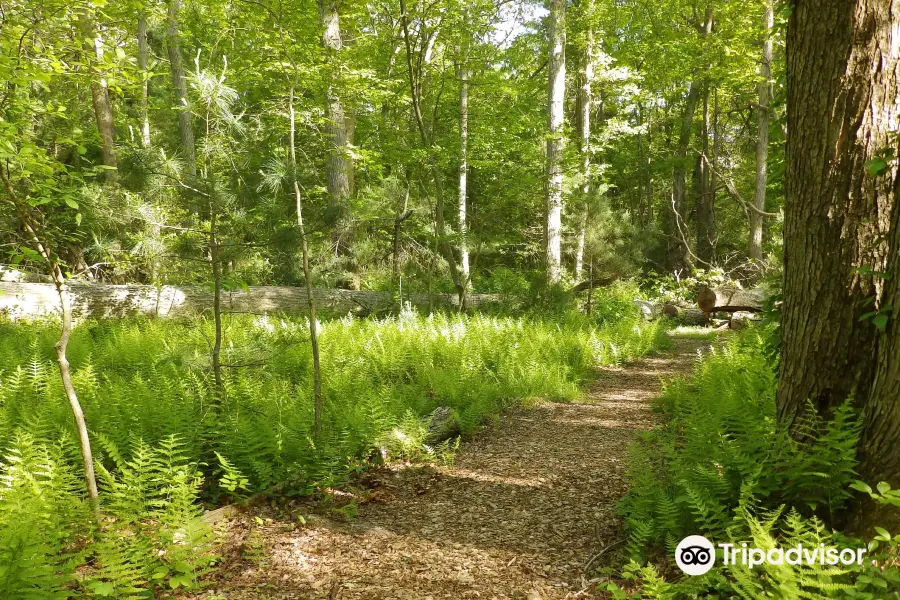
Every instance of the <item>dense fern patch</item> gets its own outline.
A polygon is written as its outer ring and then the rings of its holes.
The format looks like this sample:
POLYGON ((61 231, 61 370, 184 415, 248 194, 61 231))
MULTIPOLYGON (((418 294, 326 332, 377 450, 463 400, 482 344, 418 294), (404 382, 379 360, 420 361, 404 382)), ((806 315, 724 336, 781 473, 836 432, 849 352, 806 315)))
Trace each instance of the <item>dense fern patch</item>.
MULTIPOLYGON (((616 584, 608 585, 615 598, 677 598, 888 598, 888 588, 900 589, 899 540, 881 529, 865 563, 852 569, 823 565, 763 565, 753 569, 741 565, 719 566, 701 577, 672 578, 678 571, 668 557, 674 556, 677 543, 689 535, 703 535, 715 544, 728 543, 766 549, 802 546, 868 547, 863 540, 848 539, 826 526, 851 498, 851 486, 862 489, 854 472, 859 419, 847 402, 828 420, 806 420, 801 442, 776 430, 775 393, 778 378, 767 345, 767 331, 750 329, 697 365, 693 379, 671 381, 655 406, 666 417, 666 425, 645 435, 631 450, 629 477, 632 489, 620 505, 628 531, 627 551, 630 561, 623 575, 639 584, 633 596, 616 584)), ((885 494, 872 493, 877 500, 891 504, 891 492, 883 488, 885 494)))
POLYGON ((234 315, 226 320, 224 397, 213 394, 208 359, 211 324, 206 320, 183 322, 148 320, 82 323, 75 331, 69 349, 75 384, 85 409, 96 456, 101 495, 100 521, 94 520, 83 494, 72 418, 60 385, 53 349, 58 325, 0 323, 0 572, 0 598, 83 597, 146 597, 151 589, 194 588, 210 564, 210 532, 199 519, 201 501, 222 502, 265 489, 292 495, 339 482, 376 450, 401 456, 434 451, 423 444, 425 416, 437 406, 451 407, 465 432, 510 404, 532 397, 573 399, 595 365, 612 363, 648 352, 663 342, 663 326, 630 316, 605 324, 579 316, 548 320, 473 315, 423 316, 408 312, 386 319, 342 319, 323 322, 320 333, 325 403, 322 437, 314 438, 309 332, 304 320, 234 315))

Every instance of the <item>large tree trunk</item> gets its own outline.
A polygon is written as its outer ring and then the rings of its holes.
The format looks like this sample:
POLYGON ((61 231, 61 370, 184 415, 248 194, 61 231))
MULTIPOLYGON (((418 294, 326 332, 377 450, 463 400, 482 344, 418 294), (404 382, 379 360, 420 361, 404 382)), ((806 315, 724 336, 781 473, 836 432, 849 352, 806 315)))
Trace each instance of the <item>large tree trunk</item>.
POLYGON ((141 126, 141 142, 143 147, 147 148, 151 146, 149 112, 149 78, 150 74, 148 69, 149 57, 149 50, 147 32, 147 24, 145 16, 142 14, 138 16, 137 25, 138 55, 138 66, 142 80, 140 104, 141 126))
POLYGON ((546 265, 548 282, 552 284, 560 282, 562 277, 561 264, 561 225, 563 206, 563 154, 564 140, 563 131, 565 88, 565 46, 566 42, 565 5, 564 0, 550 0, 549 35, 548 122, 548 132, 546 156, 546 220, 545 224, 546 238, 546 265))
POLYGON ((765 4, 762 59, 760 66, 760 81, 758 85, 759 106, 758 111, 758 133, 756 155, 756 183, 753 204, 759 211, 749 211, 749 227, 748 256, 755 260, 762 260, 763 222, 764 217, 761 213, 765 211, 767 178, 767 166, 769 131, 769 120, 771 96, 771 67, 773 56, 772 30, 774 26, 773 0, 766 0, 765 4))
MULTIPOLYGON (((349 152, 349 139, 344 107, 335 85, 330 84, 326 90, 327 118, 325 126, 326 141, 328 148, 326 167, 326 174, 329 203, 329 213, 335 217, 332 230, 332 240, 336 256, 346 258, 349 262, 347 270, 351 275, 348 285, 352 289, 359 289, 359 277, 351 255, 346 215, 350 196, 350 172, 352 168, 349 152)), ((335 68, 331 73, 336 74, 339 69, 337 55, 343 48, 337 4, 336 0, 319 0, 320 16, 323 29, 322 42, 328 62, 335 68)))
POLYGON ((583 10, 588 21, 585 25, 585 46, 579 85, 576 100, 579 147, 581 162, 581 200, 583 205, 578 225, 578 231, 576 243, 575 272, 576 279, 580 280, 582 276, 584 251, 589 215, 589 208, 591 185, 591 152, 590 148, 592 88, 593 77, 594 45, 593 29, 589 21, 591 14, 591 1, 587 0, 583 10))
POLYGON ((898 401, 900 329, 892 316, 881 333, 871 318, 859 320, 862 312, 900 306, 898 279, 900 244, 900 211, 894 206, 899 184, 897 163, 886 164, 877 177, 868 172, 865 164, 896 143, 890 136, 900 120, 899 54, 896 49, 897 20, 890 0, 800 0, 791 15, 787 42, 788 122, 784 243, 785 265, 781 369, 777 401, 779 423, 794 434, 811 400, 813 409, 826 416, 851 395, 864 411, 865 421, 860 448, 859 474, 868 481, 900 483, 900 408, 898 401), (876 273, 888 269, 893 276, 888 283, 876 273), (877 272, 873 275, 860 272, 862 266, 877 272))
POLYGON ((188 97, 187 86, 181 54, 178 17, 183 0, 169 0, 167 22, 166 43, 170 66, 170 71, 178 114, 179 136, 187 174, 192 178, 196 176, 196 161, 195 144, 191 120, 191 112, 188 97))
MULTIPOLYGON (((459 108, 459 130, 460 146, 458 184, 458 228, 459 236, 460 276, 463 281, 463 289, 468 290, 471 280, 469 262, 469 253, 467 237, 467 180, 468 168, 467 164, 468 148, 468 92, 469 88, 468 79, 469 74, 465 55, 459 69, 460 85, 459 108)), ((460 304, 463 308, 465 303, 464 295, 460 300, 460 304)))
POLYGON ((90 81, 91 93, 96 125, 101 139, 101 148, 103 164, 111 169, 106 174, 106 180, 115 180, 118 166, 115 145, 115 129, 113 111, 106 81, 97 65, 102 63, 103 55, 102 39, 96 28, 88 9, 84 9, 79 18, 79 26, 84 39, 84 48, 90 67, 90 81))

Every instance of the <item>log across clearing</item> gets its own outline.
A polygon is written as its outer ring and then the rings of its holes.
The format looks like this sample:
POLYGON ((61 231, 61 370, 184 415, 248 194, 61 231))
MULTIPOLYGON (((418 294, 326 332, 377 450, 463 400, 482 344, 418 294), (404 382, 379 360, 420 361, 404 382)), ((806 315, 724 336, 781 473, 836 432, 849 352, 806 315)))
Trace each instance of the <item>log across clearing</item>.
POLYGON ((705 312, 699 309, 681 307, 671 303, 666 303, 663 307, 661 312, 664 316, 677 319, 686 325, 707 325, 710 321, 709 315, 705 312))
MULTIPOLYGON (((139 314, 163 317, 187 316, 201 314, 213 307, 213 293, 204 286, 190 286, 110 285, 97 283, 72 283, 70 289, 74 314, 82 318, 115 318, 139 314)), ((266 286, 252 286, 247 289, 222 293, 224 311, 235 313, 301 313, 307 310, 307 294, 304 288, 266 286)), ((60 308, 54 285, 45 283, 0 282, 0 312, 13 319, 32 318, 56 314, 60 308)), ((390 292, 313 288, 312 294, 318 308, 336 314, 358 313, 367 314, 390 310, 394 302, 390 292)), ((432 304, 437 307, 454 308, 459 304, 456 294, 410 294, 402 299, 420 310, 425 310, 432 304)), ((467 297, 467 308, 476 308, 503 301, 501 295, 473 294, 467 297)))
POLYGON ((725 312, 762 312, 766 294, 760 289, 751 289, 747 290, 731 287, 722 287, 716 288, 702 287, 697 294, 697 306, 706 313, 725 312))

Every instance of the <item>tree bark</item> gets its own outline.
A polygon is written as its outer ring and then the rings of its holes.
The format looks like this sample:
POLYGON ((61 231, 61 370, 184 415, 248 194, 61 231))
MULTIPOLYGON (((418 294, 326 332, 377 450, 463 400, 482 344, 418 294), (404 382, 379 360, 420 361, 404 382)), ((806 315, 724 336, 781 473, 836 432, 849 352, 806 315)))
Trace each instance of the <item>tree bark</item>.
POLYGON ((675 165, 673 169, 673 189, 670 206, 666 207, 663 222, 666 241, 666 267, 673 272, 683 270, 690 267, 690 257, 687 242, 683 237, 680 230, 680 223, 685 222, 686 204, 686 172, 687 154, 693 127, 693 120, 699 93, 700 83, 692 80, 682 114, 678 145, 675 157, 675 165))
POLYGON ((889 315, 889 306, 900 307, 900 290, 897 285, 900 248, 900 211, 895 205, 900 182, 896 161, 889 161, 877 176, 867 172, 866 163, 896 143, 891 136, 900 121, 900 53, 896 49, 897 20, 890 0, 803 0, 797 3, 789 21, 787 44, 787 109, 788 123, 784 246, 785 262, 781 368, 777 401, 779 424, 794 434, 811 401, 813 410, 827 417, 837 405, 852 397, 865 413, 857 472, 868 481, 900 483, 900 421, 898 352, 900 335, 895 316, 889 318, 882 332, 860 313, 873 310, 889 315), (877 274, 887 270, 892 277, 888 283, 877 274), (863 267, 873 270, 875 276, 859 270, 863 267))
MULTIPOLYGON (((350 173, 353 167, 349 156, 349 139, 344 107, 337 90, 337 86, 330 82, 326 90, 327 118, 325 126, 325 133, 328 150, 326 166, 326 174, 329 203, 329 212, 333 217, 332 240, 336 257, 345 257, 349 262, 347 270, 351 275, 348 282, 350 289, 359 289, 360 284, 356 266, 354 265, 348 238, 350 233, 347 223, 347 213, 350 194, 350 173)), ((321 23, 323 28, 322 42, 328 64, 333 67, 328 78, 333 82, 339 70, 338 55, 343 47, 340 26, 340 20, 336 0, 320 0, 319 4, 321 23)))
POLYGON ((576 281, 582 278, 584 250, 589 216, 589 209, 591 186, 591 151, 590 147, 592 91, 594 60, 594 43, 593 28, 589 21, 591 14, 591 1, 586 0, 584 4, 584 13, 586 18, 585 29, 585 44, 580 83, 576 99, 579 147, 581 162, 581 194, 582 208, 579 220, 576 244, 575 269, 576 281))
POLYGON ((138 16, 137 25, 138 55, 138 64, 140 75, 142 79, 140 105, 141 125, 141 143, 144 148, 149 148, 151 145, 149 111, 149 52, 146 17, 142 14, 138 16))
POLYGON ((167 22, 166 43, 170 66, 170 72, 178 114, 179 136, 184 157, 186 171, 191 178, 196 177, 196 160, 195 143, 192 125, 191 111, 187 91, 187 86, 181 52, 179 29, 179 14, 182 4, 182 0, 169 0, 167 22))
POLYGON ((707 266, 711 265, 715 259, 716 245, 716 228, 714 207, 715 193, 712 183, 712 173, 707 162, 701 156, 709 156, 710 118, 709 98, 710 90, 708 84, 703 87, 703 113, 701 129, 701 146, 703 154, 697 158, 696 172, 697 176, 695 222, 697 257, 707 266))
POLYGON ((561 232, 563 205, 563 156, 564 140, 563 131, 565 88, 565 46, 566 42, 565 5, 564 0, 550 0, 549 33, 548 128, 546 159, 546 259, 547 279, 550 284, 560 283, 562 277, 561 264, 561 232))
MULTIPOLYGON (((463 61, 459 68, 460 85, 459 106, 459 133, 460 143, 458 189, 458 222, 460 265, 460 276, 463 281, 463 290, 469 290, 471 279, 469 261, 469 252, 467 236, 467 183, 468 167, 467 163, 468 153, 468 97, 469 85, 468 80, 469 74, 468 67, 466 63, 467 57, 463 55, 463 61)), ((460 299, 460 306, 465 307, 465 298, 463 295, 460 299)))
POLYGON ((767 180, 767 166, 769 131, 769 115, 771 99, 771 87, 773 51, 772 31, 774 26, 773 0, 766 0, 765 4, 762 57, 760 67, 760 80, 758 84, 759 107, 758 112, 758 133, 756 153, 756 182, 753 204, 759 211, 749 211, 749 227, 748 256, 754 260, 762 260, 763 223, 764 217, 760 212, 765 211, 767 180))
POLYGON ((118 166, 115 145, 115 128, 113 111, 106 82, 97 65, 102 61, 103 55, 102 39, 86 7, 79 16, 79 27, 84 38, 84 50, 87 55, 90 73, 90 86, 96 125, 101 139, 101 149, 103 164, 111 169, 106 172, 105 177, 109 182, 116 179, 118 166))

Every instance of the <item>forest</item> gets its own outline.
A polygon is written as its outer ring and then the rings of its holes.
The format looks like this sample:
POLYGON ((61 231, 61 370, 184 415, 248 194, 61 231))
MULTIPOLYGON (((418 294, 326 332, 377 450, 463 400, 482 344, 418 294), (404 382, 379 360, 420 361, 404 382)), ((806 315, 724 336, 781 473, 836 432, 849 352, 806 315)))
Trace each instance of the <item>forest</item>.
POLYGON ((900 324, 900 158, 900 2, 880 0, 0 0, 0 599, 348 600, 900 599, 900 324))

